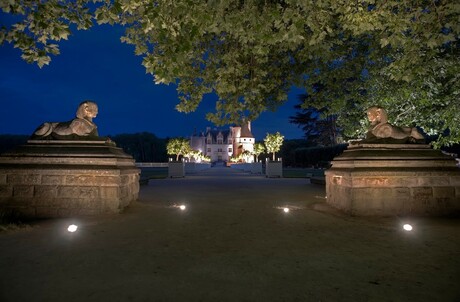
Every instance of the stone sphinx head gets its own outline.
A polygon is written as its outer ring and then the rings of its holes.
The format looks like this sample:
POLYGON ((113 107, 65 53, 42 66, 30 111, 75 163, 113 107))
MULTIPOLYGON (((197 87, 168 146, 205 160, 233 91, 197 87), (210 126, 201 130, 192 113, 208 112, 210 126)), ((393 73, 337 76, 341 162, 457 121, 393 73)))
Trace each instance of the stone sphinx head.
POLYGON ((76 117, 82 119, 86 119, 90 121, 97 116, 98 112, 98 107, 96 103, 91 101, 83 101, 79 106, 76 113, 76 117))
POLYGON ((382 107, 372 106, 374 107, 370 107, 367 111, 367 116, 372 126, 388 122, 388 115, 385 109, 381 108, 382 107))

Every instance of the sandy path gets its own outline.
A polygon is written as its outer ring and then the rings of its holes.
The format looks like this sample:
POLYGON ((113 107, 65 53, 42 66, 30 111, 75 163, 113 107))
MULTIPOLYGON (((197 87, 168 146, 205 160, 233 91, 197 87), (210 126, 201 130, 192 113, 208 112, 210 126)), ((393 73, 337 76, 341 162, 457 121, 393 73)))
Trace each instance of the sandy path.
POLYGON ((140 200, 121 215, 98 218, 68 219, 41 222, 30 229, 0 234, 0 301, 460 301, 460 221, 456 219, 442 219, 358 218, 341 215, 324 207, 324 187, 307 184, 305 179, 269 179, 259 176, 252 176, 229 169, 216 167, 197 175, 179 179, 154 180, 141 188, 140 200), (71 221, 80 224, 78 232, 71 234, 64 230, 71 221), (401 226, 405 221, 413 223, 415 230, 410 233, 401 230, 401 226), (173 205, 185 204, 187 208, 184 212, 173 205), (292 209, 288 214, 281 211, 284 205, 292 209))

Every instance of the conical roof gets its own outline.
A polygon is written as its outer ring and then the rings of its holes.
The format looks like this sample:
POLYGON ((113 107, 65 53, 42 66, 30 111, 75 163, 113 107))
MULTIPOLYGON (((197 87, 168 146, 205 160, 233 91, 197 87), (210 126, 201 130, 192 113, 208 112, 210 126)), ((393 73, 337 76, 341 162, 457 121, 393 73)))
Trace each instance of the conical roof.
POLYGON ((245 121, 241 127, 241 137, 251 138, 255 138, 254 137, 250 129, 250 121, 247 121, 246 123, 245 121))

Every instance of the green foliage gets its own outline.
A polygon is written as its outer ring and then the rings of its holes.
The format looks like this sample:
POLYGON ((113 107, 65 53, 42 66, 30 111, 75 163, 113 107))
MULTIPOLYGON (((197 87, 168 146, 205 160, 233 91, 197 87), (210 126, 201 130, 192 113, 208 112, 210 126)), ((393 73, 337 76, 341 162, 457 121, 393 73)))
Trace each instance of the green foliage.
POLYGON ((189 161, 199 162, 204 161, 204 162, 208 162, 212 159, 210 157, 203 155, 204 154, 200 151, 191 149, 191 147, 187 147, 185 152, 183 156, 189 159, 189 161))
POLYGON ((235 156, 237 157, 233 156, 231 157, 230 158, 230 162, 235 163, 239 162, 241 160, 240 156, 235 156))
POLYGON ((127 29, 121 41, 134 45, 136 54, 143 57, 143 64, 147 72, 153 75, 155 83, 177 84, 180 101, 176 108, 184 113, 195 110, 205 95, 212 92, 217 93, 216 112, 207 114, 209 119, 220 125, 232 122, 238 123, 246 116, 253 121, 263 110, 274 110, 287 99, 287 92, 292 85, 307 87, 312 98, 304 103, 304 107, 329 108, 325 115, 334 115, 345 135, 354 138, 364 131, 358 127, 363 123, 365 109, 371 105, 384 106, 396 122, 403 124, 417 124, 429 133, 440 135, 437 144, 447 144, 460 141, 460 124, 458 119, 459 69, 460 5, 451 0, 365 1, 360 2, 339 0, 297 1, 290 0, 276 1, 250 0, 246 1, 224 0, 217 1, 161 0, 113 0, 76 1, 50 0, 46 1, 0 1, 0 7, 6 13, 18 15, 20 19, 18 23, 0 32, 0 43, 11 42, 22 51, 24 59, 41 67, 49 63, 52 55, 59 54, 58 42, 69 37, 71 28, 88 29, 94 22, 124 25, 127 29), (317 82, 325 87, 320 92, 311 89, 317 82))
POLYGON ((29 63, 36 63, 40 68, 50 63, 51 59, 50 55, 57 55, 60 53, 58 44, 55 44, 62 40, 67 40, 71 32, 70 30, 71 26, 75 26, 79 29, 89 29, 93 24, 93 14, 89 8, 91 2, 102 2, 102 0, 80 0, 74 1, 50 0, 48 1, 0 1, 0 7, 3 12, 13 14, 19 16, 20 21, 12 25, 8 30, 4 25, 0 31, 0 45, 5 42, 13 43, 15 47, 20 49, 22 53, 22 58, 29 63))
POLYGON ((295 115, 289 117, 291 123, 296 124, 304 131, 305 137, 307 140, 316 145, 329 146, 337 144, 340 134, 340 130, 337 126, 337 115, 325 115, 322 113, 327 111, 327 108, 318 109, 310 106, 304 109, 303 103, 308 102, 308 96, 304 94, 298 96, 301 103, 293 107, 298 110, 295 115))
POLYGON ((284 136, 282 136, 279 132, 275 132, 277 133, 271 134, 267 133, 266 137, 264 138, 264 142, 267 152, 272 153, 273 155, 273 161, 275 161, 275 153, 279 151, 280 151, 282 145, 284 140, 284 136))
POLYGON ((249 162, 249 160, 254 153, 251 152, 247 150, 244 151, 236 156, 232 156, 230 159, 230 162, 235 163, 244 163, 249 162))
POLYGON ((458 59, 460 54, 459 39, 460 28, 455 20, 460 14, 460 6, 454 5, 448 1, 404 1, 387 1, 382 3, 378 2, 371 8, 362 7, 341 18, 340 24, 348 34, 343 36, 342 41, 335 41, 330 60, 318 60, 315 66, 319 73, 311 73, 309 79, 310 87, 320 82, 325 88, 319 91, 310 90, 311 100, 303 106, 328 107, 330 112, 324 114, 337 114, 339 124, 348 138, 356 138, 363 135, 367 126, 365 112, 368 107, 376 105, 386 108, 389 114, 390 122, 402 126, 419 126, 428 134, 440 134, 436 146, 454 143, 460 141, 459 120, 456 113, 460 105, 458 101, 459 86, 458 59), (441 135, 449 133, 448 137, 441 135))
POLYGON ((172 155, 176 155, 176 161, 178 161, 180 155, 190 155, 192 150, 191 149, 189 142, 186 138, 173 138, 168 141, 166 146, 167 154, 172 155))
POLYGON ((253 153, 257 162, 259 155, 265 152, 265 147, 263 143, 255 143, 253 147, 253 153))

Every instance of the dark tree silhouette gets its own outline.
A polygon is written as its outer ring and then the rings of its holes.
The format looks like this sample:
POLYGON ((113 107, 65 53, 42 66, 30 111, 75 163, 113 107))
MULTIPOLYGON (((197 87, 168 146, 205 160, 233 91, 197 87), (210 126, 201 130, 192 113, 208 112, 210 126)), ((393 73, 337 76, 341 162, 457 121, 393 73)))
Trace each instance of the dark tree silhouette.
MULTIPOLYGON (((318 109, 312 106, 304 107, 304 104, 308 103, 309 96, 305 94, 298 95, 299 103, 293 107, 299 111, 295 115, 289 117, 291 123, 298 125, 304 132, 305 138, 313 144, 325 146, 331 146, 337 144, 341 133, 340 129, 337 125, 337 116, 335 115, 327 114, 327 108, 325 107, 318 109)), ((320 89, 318 86, 316 89, 320 89)))
POLYGON ((166 162, 168 158, 166 152, 166 140, 156 137, 153 133, 143 132, 142 133, 128 134, 119 134, 110 138, 116 142, 117 146, 123 148, 125 152, 126 152, 134 157, 136 161, 143 162, 166 162))

